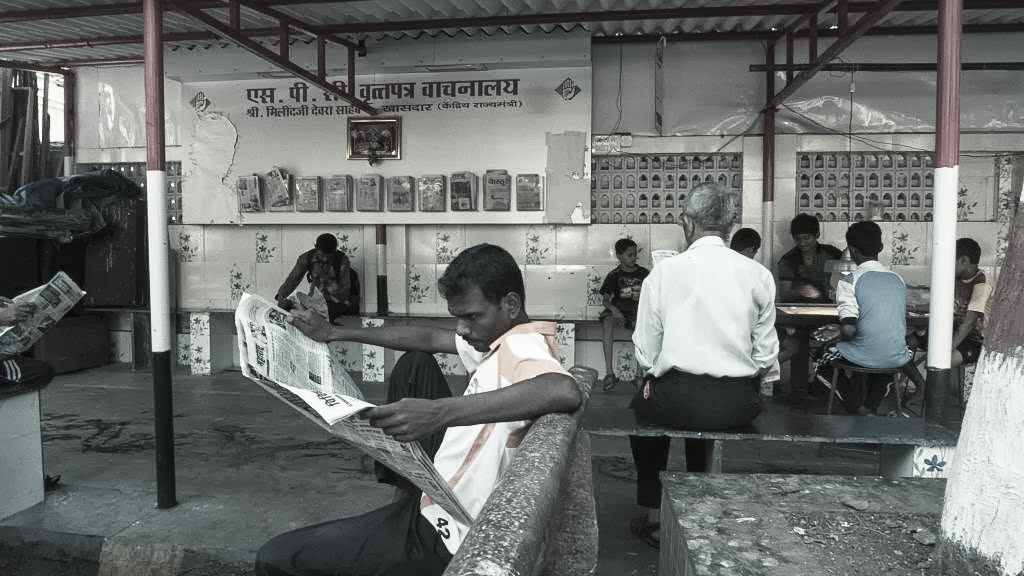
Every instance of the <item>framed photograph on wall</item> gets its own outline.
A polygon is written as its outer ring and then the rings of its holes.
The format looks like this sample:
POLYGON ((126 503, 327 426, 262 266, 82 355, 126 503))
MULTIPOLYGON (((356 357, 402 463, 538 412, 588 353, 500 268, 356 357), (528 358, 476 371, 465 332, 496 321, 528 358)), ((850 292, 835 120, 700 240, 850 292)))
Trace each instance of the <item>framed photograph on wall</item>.
POLYGON ((356 118, 348 117, 347 122, 347 160, 401 159, 401 118, 356 118))

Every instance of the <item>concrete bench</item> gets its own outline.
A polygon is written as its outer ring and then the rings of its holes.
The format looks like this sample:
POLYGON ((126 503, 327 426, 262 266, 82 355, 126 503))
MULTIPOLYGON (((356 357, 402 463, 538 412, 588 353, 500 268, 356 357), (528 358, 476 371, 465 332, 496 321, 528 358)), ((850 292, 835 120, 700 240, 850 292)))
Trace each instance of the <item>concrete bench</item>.
MULTIPOLYGON (((707 475, 666 472, 662 474, 661 543, 657 574, 664 576, 731 576, 736 575, 787 576, 799 574, 844 574, 849 564, 866 567, 865 553, 884 566, 899 563, 910 565, 888 569, 895 573, 918 573, 920 556, 929 556, 931 547, 920 544, 902 521, 912 517, 913 527, 933 534, 937 533, 946 481, 930 479, 903 479, 896 481, 876 477, 752 474, 707 475), (858 535, 863 532, 873 533, 866 543, 858 535), (877 538, 884 538, 884 545, 872 545, 877 538), (840 557, 853 550, 856 557, 840 557), (842 539, 844 546, 832 547, 842 539), (857 509, 843 502, 858 504, 857 509)), ((881 573, 869 570, 860 573, 881 573)))
MULTIPOLYGON (((593 574, 596 569, 598 540, 596 508, 594 500, 589 438, 580 425, 585 407, 572 414, 548 414, 538 419, 525 437, 514 460, 477 518, 465 540, 445 572, 445 576, 489 575, 494 576, 581 576, 593 574)), ((586 403, 596 379, 596 372, 588 368, 575 367, 570 370, 580 383, 586 403)))
POLYGON ((585 417, 585 427, 591 435, 626 437, 630 435, 704 439, 713 441, 707 469, 710 473, 720 473, 722 468, 722 448, 725 441, 770 441, 845 444, 871 444, 880 446, 879 474, 891 477, 945 477, 954 454, 959 431, 951 430, 933 421, 920 418, 894 418, 845 415, 818 415, 793 412, 784 407, 769 404, 749 427, 724 431, 694 431, 647 425, 637 425, 632 411, 626 408, 604 407, 588 411, 585 417))
POLYGON ((43 501, 44 497, 44 482, 40 419, 39 390, 46 386, 18 385, 5 385, 0 388, 0 519, 5 518, 43 501))

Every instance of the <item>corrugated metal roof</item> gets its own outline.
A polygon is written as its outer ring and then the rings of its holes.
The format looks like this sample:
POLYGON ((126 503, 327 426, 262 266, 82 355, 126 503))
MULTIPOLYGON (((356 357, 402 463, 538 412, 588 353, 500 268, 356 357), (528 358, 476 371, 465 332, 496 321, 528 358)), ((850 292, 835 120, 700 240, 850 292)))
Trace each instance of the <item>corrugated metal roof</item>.
MULTIPOLYGON (((240 29, 250 38, 271 47, 279 42, 280 19, 248 7, 273 9, 319 33, 332 34, 349 41, 512 34, 546 34, 556 31, 587 30, 596 41, 652 40, 660 36, 687 41, 754 38, 769 39, 821 4, 818 0, 584 0, 245 0, 240 15, 240 29)), ((3 0, 0 4, 0 60, 44 66, 141 60, 143 54, 142 33, 143 27, 142 2, 127 0, 3 0)), ((234 43, 219 37, 182 8, 200 9, 224 24, 229 23, 227 4, 219 0, 180 0, 166 3, 163 25, 166 47, 171 50, 211 50, 234 43)), ((964 0, 964 32, 1024 31, 1024 0, 964 0)), ((905 0, 874 26, 873 34, 936 33, 938 2, 931 0, 905 0)), ((819 16, 818 27, 821 37, 836 33, 829 28, 839 20, 834 7, 819 16)), ((875 3, 871 2, 848 2, 851 24, 875 3)), ((311 35, 292 31, 292 42, 310 41, 311 35)))

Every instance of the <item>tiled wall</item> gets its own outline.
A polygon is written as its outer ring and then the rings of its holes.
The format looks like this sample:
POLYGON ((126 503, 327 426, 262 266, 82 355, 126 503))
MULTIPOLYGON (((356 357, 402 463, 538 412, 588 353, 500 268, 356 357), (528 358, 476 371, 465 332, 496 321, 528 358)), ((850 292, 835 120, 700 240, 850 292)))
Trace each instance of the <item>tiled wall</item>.
MULTIPOLYGON (((390 313, 446 317, 445 301, 437 295, 436 282, 452 259, 465 248, 485 241, 503 246, 522 264, 527 290, 527 309, 533 318, 565 321, 596 320, 602 307, 598 289, 605 275, 616 265, 613 246, 617 238, 630 237, 639 243, 639 263, 650 268, 654 249, 684 250, 681 227, 671 224, 632 223, 577 225, 428 225, 388 226, 387 267, 390 313)), ((176 256, 176 297, 179 310, 232 311, 244 290, 271 298, 301 252, 310 249, 317 234, 334 232, 361 277, 363 313, 377 311, 375 226, 342 224, 332 227, 301 225, 237 226, 209 225, 170 225, 169 243, 176 256)), ((960 217, 957 235, 974 237, 982 245, 982 268, 995 274, 1005 255, 1010 218, 1020 188, 1022 159, 1003 150, 1014 150, 1011 137, 974 143, 983 152, 963 154, 960 167, 960 217)), ((758 258, 769 267, 793 244, 788 233, 789 220, 797 213, 800 150, 841 150, 845 141, 838 137, 782 136, 776 154, 775 200, 771 215, 762 214, 760 144, 756 137, 742 143, 743 197, 743 225, 760 229, 767 244, 758 258)), ((887 241, 880 260, 902 274, 910 286, 923 287, 929 283, 931 228, 928 222, 890 221, 880 223, 887 241)), ((605 366, 599 342, 576 342, 575 362, 599 368, 605 366)), ((824 222, 822 241, 843 247, 846 222, 824 222)), ((903 150, 908 142, 923 150, 930 144, 925 137, 888 135, 892 150, 903 150)), ((678 153, 694 154, 704 141, 684 139, 678 153)), ((652 139, 650 154, 672 154, 662 139, 652 139)), ((616 349, 616 372, 627 378, 631 368, 618 359, 627 353, 616 349)), ((635 153, 645 154, 643 139, 635 139, 635 153)))
MULTIPOLYGON (((452 259, 467 247, 484 242, 502 245, 521 263, 527 288, 527 309, 536 319, 596 319, 602 307, 598 289, 605 275, 616 265, 613 246, 617 238, 632 237, 640 246, 640 264, 650 267, 652 249, 682 249, 682 229, 672 225, 625 224, 589 226, 555 225, 506 226, 446 225, 390 226, 388 248, 389 310, 394 313, 433 316, 447 316, 446 302, 437 294, 436 282, 452 259)), ((248 227, 183 225, 170 227, 170 244, 177 257, 178 308, 188 310, 232 310, 245 290, 271 299, 301 252, 310 249, 316 236, 326 230, 309 226, 276 226, 248 227)), ((376 312, 376 264, 374 227, 353 226, 329 230, 339 237, 341 248, 350 256, 355 270, 361 275, 364 314, 376 312)))

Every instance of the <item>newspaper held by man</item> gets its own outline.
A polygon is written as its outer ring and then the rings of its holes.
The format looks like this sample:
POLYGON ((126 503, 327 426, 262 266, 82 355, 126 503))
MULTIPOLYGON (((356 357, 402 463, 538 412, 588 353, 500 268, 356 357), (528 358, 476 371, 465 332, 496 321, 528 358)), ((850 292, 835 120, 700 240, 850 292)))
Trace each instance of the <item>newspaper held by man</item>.
POLYGON ((85 292, 64 272, 58 272, 49 282, 14 297, 7 305, 30 304, 35 309, 27 319, 14 325, 0 327, 0 356, 13 356, 22 353, 38 342, 45 332, 59 320, 84 296, 85 292))
POLYGON ((235 313, 241 367, 244 375, 333 434, 342 438, 410 481, 459 521, 467 525, 472 524, 472 519, 417 442, 401 443, 388 436, 358 414, 375 405, 365 401, 360 390, 340 364, 330 353, 326 343, 314 341, 287 322, 288 313, 264 298, 244 292, 235 313))

